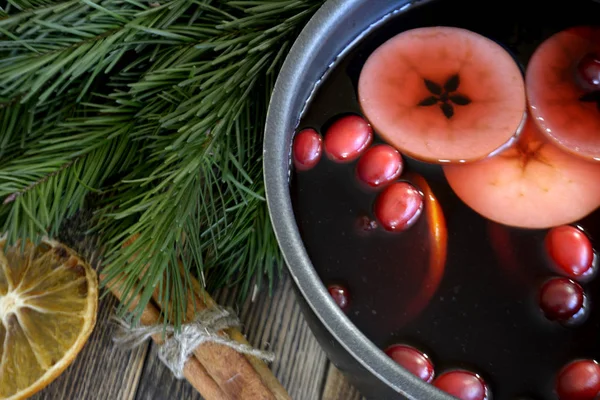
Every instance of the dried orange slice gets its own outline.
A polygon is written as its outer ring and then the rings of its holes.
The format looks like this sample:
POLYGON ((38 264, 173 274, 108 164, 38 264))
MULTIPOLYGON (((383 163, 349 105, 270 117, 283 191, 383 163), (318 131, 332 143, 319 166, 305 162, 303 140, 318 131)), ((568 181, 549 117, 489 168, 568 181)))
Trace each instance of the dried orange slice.
POLYGON ((98 283, 95 271, 72 250, 53 240, 44 240, 38 246, 28 242, 24 247, 18 245, 9 247, 5 245, 5 240, 0 240, 0 399, 24 399, 44 388, 61 374, 72 362, 88 339, 95 325, 98 299, 98 283))

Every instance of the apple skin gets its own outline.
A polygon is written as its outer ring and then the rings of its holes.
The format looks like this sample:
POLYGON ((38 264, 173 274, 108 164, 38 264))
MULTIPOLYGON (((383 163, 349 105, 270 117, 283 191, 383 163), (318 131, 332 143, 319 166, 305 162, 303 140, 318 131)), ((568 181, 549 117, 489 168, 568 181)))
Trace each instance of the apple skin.
POLYGON ((358 98, 362 112, 369 121, 377 134, 403 154, 422 161, 440 164, 478 161, 513 143, 518 136, 527 108, 524 79, 521 69, 512 56, 500 45, 486 37, 465 29, 453 27, 426 27, 408 30, 395 36, 377 48, 368 58, 361 71, 358 84, 358 98))
POLYGON ((538 46, 527 65, 525 81, 530 113, 542 133, 557 146, 574 155, 592 161, 600 162, 600 88, 586 83, 579 77, 580 63, 588 54, 600 54, 600 27, 584 26, 576 26, 561 31, 551 36, 538 46))
POLYGON ((539 131, 532 118, 528 118, 519 141, 512 147, 494 156, 475 163, 460 165, 447 165, 443 167, 448 183, 462 201, 482 216, 496 222, 515 227, 537 229, 543 229, 572 223, 588 215, 600 206, 600 165, 574 156, 558 148, 539 131))

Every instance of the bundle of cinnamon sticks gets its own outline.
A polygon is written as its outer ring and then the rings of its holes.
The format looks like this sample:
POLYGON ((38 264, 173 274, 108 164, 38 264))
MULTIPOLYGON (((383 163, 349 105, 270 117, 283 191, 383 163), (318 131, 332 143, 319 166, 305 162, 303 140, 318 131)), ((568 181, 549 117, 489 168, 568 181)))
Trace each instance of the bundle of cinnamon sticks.
MULTIPOLYGON (((186 363, 184 369, 184 375, 188 382, 202 395, 205 400, 233 400, 237 399, 276 400, 290 400, 291 398, 265 363, 256 357, 239 353, 231 347, 215 343, 207 342, 198 346, 186 363)), ((215 302, 202 288, 198 281, 191 277, 193 290, 187 293, 187 307, 186 322, 194 321, 195 313, 215 306, 215 302)), ((155 290, 152 301, 146 306, 140 320, 141 325, 155 325, 160 322, 161 311, 169 312, 171 308, 169 304, 160 304, 158 290, 155 290)), ((243 344, 249 345, 243 334, 237 329, 231 328, 219 332, 219 334, 243 344)), ((120 301, 124 295, 118 280, 114 280, 108 285, 111 291, 120 301)), ((157 334, 151 337, 159 345, 163 344, 163 335, 157 334)), ((136 298, 131 304, 131 310, 137 305, 140 298, 136 298)))

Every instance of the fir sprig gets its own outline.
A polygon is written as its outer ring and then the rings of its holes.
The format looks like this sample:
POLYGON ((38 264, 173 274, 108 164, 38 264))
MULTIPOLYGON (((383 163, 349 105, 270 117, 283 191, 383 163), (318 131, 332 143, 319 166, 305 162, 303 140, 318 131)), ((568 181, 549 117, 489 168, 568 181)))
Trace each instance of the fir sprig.
POLYGON ((0 143, 0 194, 4 202, 0 210, 4 229, 13 241, 24 236, 36 241, 43 234, 55 235, 62 221, 80 208, 89 193, 98 193, 100 200, 93 225, 106 247, 105 283, 118 276, 125 276, 129 290, 121 310, 138 294, 143 298, 136 310, 138 315, 157 287, 164 302, 173 303, 173 323, 179 324, 185 311, 185 292, 189 287, 188 273, 192 273, 212 288, 240 282, 246 294, 254 278, 272 280, 280 259, 269 221, 264 196, 261 165, 263 123, 276 74, 298 31, 323 1, 319 0, 175 0, 149 3, 132 0, 11 0, 11 7, 2 7, 8 16, 0 20, 0 97, 6 106, 0 110, 0 127, 9 126, 0 143), (15 115, 32 121, 18 128, 14 123, 15 115), (138 293, 132 287, 138 277, 144 284, 138 293), (186 274, 179 274, 179 259, 186 274))

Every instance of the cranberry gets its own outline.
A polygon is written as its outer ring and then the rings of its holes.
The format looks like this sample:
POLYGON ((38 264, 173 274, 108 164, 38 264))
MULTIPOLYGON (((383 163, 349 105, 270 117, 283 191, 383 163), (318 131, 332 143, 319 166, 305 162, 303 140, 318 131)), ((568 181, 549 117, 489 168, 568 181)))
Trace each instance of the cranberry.
POLYGON ((556 391, 560 400, 595 400, 600 393, 600 366, 596 361, 590 360, 578 360, 568 364, 559 371, 557 378, 556 387, 556 391))
POLYGON ((358 161, 356 169, 358 178, 363 182, 372 187, 377 187, 388 183, 395 179, 401 174, 403 167, 403 161, 398 151, 389 145, 382 144, 373 146, 364 153, 358 161))
POLYGON ((293 144, 293 159, 296 169, 303 171, 313 168, 319 162, 322 152, 322 137, 313 129, 304 129, 295 136, 293 144))
POLYGON ((485 383, 481 377, 471 372, 463 370, 453 370, 441 374, 433 383, 437 388, 461 400, 486 400, 488 397, 487 388, 485 383))
POLYGON ((375 202, 374 212, 376 217, 384 228, 389 231, 402 231, 407 229, 413 225, 420 215, 423 209, 423 194, 408 182, 396 182, 387 187, 380 193, 375 202))
POLYGON ((584 290, 579 284, 567 278, 554 278, 547 281, 541 288, 539 296, 539 304, 546 317, 551 320, 566 321, 570 319, 583 309, 584 305, 584 290))
POLYGON ((595 53, 588 53, 581 59, 577 65, 577 73, 580 80, 590 89, 600 89, 600 55, 595 53))
POLYGON ((545 241, 546 249, 550 257, 560 269, 573 278, 581 277, 587 273, 591 272, 594 256, 591 242, 585 233, 575 227, 566 225, 554 228, 550 230, 546 236, 545 241))
POLYGON ((408 370, 410 372, 424 381, 430 383, 434 377, 434 368, 432 363, 426 355, 411 346, 397 344, 389 347, 384 352, 397 363, 408 370))
POLYGON ((372 129, 366 120, 359 116, 351 115, 339 119, 326 131, 324 142, 325 150, 328 156, 333 160, 339 162, 349 162, 354 160, 359 157, 372 141, 373 135, 372 129))
POLYGON ((341 309, 345 311, 349 307, 350 298, 348 289, 341 285, 337 284, 333 284, 328 286, 329 293, 336 303, 341 309))

